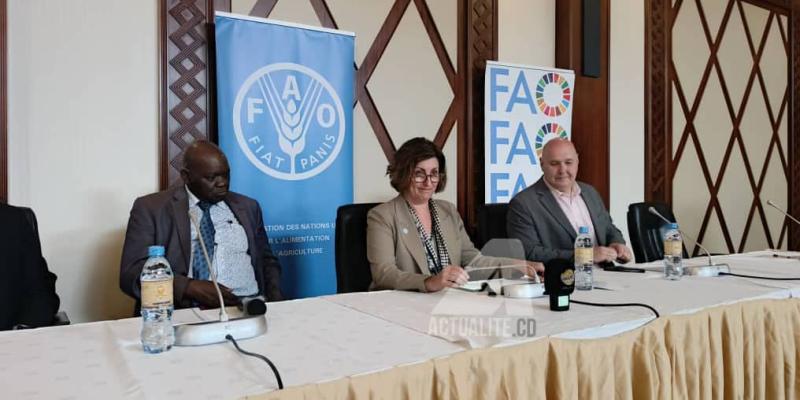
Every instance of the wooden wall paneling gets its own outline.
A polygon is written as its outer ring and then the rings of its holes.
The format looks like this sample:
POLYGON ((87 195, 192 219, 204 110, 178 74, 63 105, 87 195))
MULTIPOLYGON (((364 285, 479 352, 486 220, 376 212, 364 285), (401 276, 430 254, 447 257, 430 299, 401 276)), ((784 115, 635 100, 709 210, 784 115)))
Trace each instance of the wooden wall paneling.
POLYGON ((230 0, 160 0, 160 61, 161 65, 159 77, 160 113, 160 188, 165 188, 178 181, 183 150, 196 139, 214 139, 214 122, 213 69, 210 65, 209 54, 209 37, 213 37, 213 27, 214 9, 230 11, 230 0))
MULTIPOLYGON (((646 102, 645 156, 646 162, 645 199, 672 203, 672 179, 688 140, 693 141, 710 196, 697 239, 703 240, 712 212, 717 214, 726 245, 730 251, 743 251, 756 214, 760 220, 769 246, 781 246, 788 226, 783 226, 778 237, 773 237, 767 225, 764 206, 761 202, 760 196, 771 157, 779 157, 788 175, 790 212, 799 213, 800 166, 795 155, 798 151, 796 121, 800 113, 796 99, 800 89, 797 82, 800 72, 798 20, 799 0, 731 0, 728 4, 716 37, 712 38, 703 10, 703 2, 695 1, 710 51, 710 55, 693 104, 689 105, 672 62, 671 45, 672 27, 676 16, 684 2, 693 0, 676 0, 673 6, 669 0, 649 0, 646 4, 645 98, 646 102), (742 20, 749 50, 754 62, 741 102, 735 110, 728 91, 726 81, 716 54, 731 13, 736 12, 744 15, 743 1, 767 9, 770 13, 759 43, 755 43, 746 18, 742 20), (693 123, 709 77, 712 72, 717 72, 724 99, 733 127, 717 177, 712 181, 699 139, 693 123), (733 243, 717 196, 734 146, 740 150, 748 182, 754 196, 747 216, 741 241, 733 243), (789 56, 789 85, 776 115, 771 108, 759 62, 766 43, 767 33, 772 25, 777 23, 789 56), (748 100, 754 89, 756 96, 764 96, 772 131, 765 161, 750 159, 739 128, 748 100), (672 150, 672 112, 683 112, 686 123, 673 159, 672 150), (785 159, 779 137, 780 122, 785 112, 788 116, 789 161, 785 159), (789 32, 785 32, 778 22, 778 15, 789 15, 789 32), (673 82, 680 106, 679 110, 672 110, 672 86, 673 82), (757 177, 753 172, 753 165, 763 162, 761 173, 757 177)), ((798 226, 792 225, 789 231, 789 249, 800 247, 798 226)))
MULTIPOLYGON (((789 36, 791 52, 789 54, 789 87, 791 91, 789 98, 788 140, 789 154, 789 213, 795 216, 800 216, 800 127, 798 123, 800 117, 800 0, 791 0, 791 5, 789 17, 789 36)), ((787 222, 789 227, 788 246, 789 250, 800 250, 800 226, 787 222)))
POLYGON ((276 5, 278 0, 258 0, 254 5, 249 14, 253 16, 264 18, 268 17, 276 5))
POLYGON ((474 232, 476 223, 476 211, 478 206, 484 204, 484 162, 483 158, 484 152, 484 74, 487 60, 497 60, 498 54, 498 7, 497 0, 464 0, 458 2, 459 24, 459 41, 466 41, 459 44, 459 49, 464 49, 464 57, 459 57, 458 70, 462 72, 464 85, 463 94, 465 112, 464 123, 460 123, 458 129, 458 159, 457 172, 460 179, 457 190, 458 208, 469 232, 474 232))
POLYGON ((556 4, 556 67, 575 70, 575 93, 573 109, 571 138, 580 154, 580 164, 578 179, 592 185, 597 189, 607 206, 609 202, 609 62, 609 17, 610 7, 609 0, 558 0, 556 4), (601 34, 600 43, 600 78, 582 76, 582 1, 599 1, 601 34))
POLYGON ((645 200, 671 203, 672 174, 670 166, 672 157, 671 91, 670 72, 671 35, 669 33, 671 6, 670 0, 647 0, 645 6, 645 152, 645 200))
POLYGON ((8 115, 7 110, 8 106, 7 73, 7 0, 0 0, 0 202, 8 202, 8 161, 7 140, 8 134, 8 115))

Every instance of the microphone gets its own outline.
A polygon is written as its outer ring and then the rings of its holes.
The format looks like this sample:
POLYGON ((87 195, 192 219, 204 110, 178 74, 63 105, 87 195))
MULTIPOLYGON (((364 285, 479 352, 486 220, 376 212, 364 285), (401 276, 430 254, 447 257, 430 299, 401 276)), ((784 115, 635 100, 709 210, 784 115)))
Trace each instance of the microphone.
MULTIPOLYGON (((720 272, 730 272, 730 267, 726 264, 715 264, 710 253, 700 242, 680 229, 677 230, 681 233, 681 235, 691 240, 704 251, 708 261, 707 265, 684 267, 685 275, 694 275, 707 277, 714 276, 718 276, 720 272)), ((647 211, 656 216, 668 224, 675 223, 669 220, 662 215, 652 206, 650 206, 647 211)))
POLYGON ((174 327, 176 346, 197 346, 225 342, 229 336, 235 339, 245 339, 255 337, 266 333, 267 327, 265 314, 266 306, 262 298, 258 301, 254 301, 255 297, 249 299, 244 310, 245 317, 229 319, 225 306, 222 293, 217 282, 217 272, 207 252, 207 248, 200 231, 199 224, 193 214, 189 213, 191 223, 197 233, 201 249, 210 271, 210 277, 217 292, 220 305, 219 321, 203 321, 195 323, 179 324, 174 327), (261 302, 261 308, 257 304, 261 302))
POLYGON ((574 265, 572 261, 564 259, 554 259, 547 262, 545 268, 545 293, 549 295, 550 311, 565 311, 569 310, 570 300, 570 295, 574 290, 574 265))
POLYGON ((262 315, 266 314, 267 308, 264 297, 262 296, 254 296, 250 297, 245 297, 241 299, 241 305, 237 307, 246 315, 251 316, 262 315))
POLYGON ((792 221, 797 224, 800 225, 800 221, 799 221, 785 210, 779 207, 773 202, 771 200, 767 200, 767 204, 774 208, 780 212, 792 221))

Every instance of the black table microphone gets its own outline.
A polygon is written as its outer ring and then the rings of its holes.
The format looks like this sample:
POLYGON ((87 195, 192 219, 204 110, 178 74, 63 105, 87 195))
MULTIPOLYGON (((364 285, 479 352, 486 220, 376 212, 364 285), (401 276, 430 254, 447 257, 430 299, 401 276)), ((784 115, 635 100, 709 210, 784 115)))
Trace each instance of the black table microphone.
POLYGON ((266 313, 267 309, 263 296, 255 296, 253 297, 245 297, 241 299, 241 304, 239 307, 243 312, 247 316, 263 315, 266 313))
POLYGON ((570 295, 574 290, 574 265, 572 261, 564 259, 554 259, 545 263, 545 293, 549 295, 550 303, 550 309, 553 311, 564 311, 569 310, 570 299, 570 295))

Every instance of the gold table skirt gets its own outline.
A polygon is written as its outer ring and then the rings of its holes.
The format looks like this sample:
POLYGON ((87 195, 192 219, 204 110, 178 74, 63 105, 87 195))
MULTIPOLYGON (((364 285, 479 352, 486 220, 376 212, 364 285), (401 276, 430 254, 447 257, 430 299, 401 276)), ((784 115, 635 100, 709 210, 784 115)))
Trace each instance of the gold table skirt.
POLYGON ((466 351, 442 358, 334 381, 293 387, 254 397, 261 399, 733 399, 799 399, 800 357, 800 299, 749 301, 709 308, 691 314, 665 316, 629 332, 607 338, 583 340, 561 339, 549 337, 518 345, 466 351))

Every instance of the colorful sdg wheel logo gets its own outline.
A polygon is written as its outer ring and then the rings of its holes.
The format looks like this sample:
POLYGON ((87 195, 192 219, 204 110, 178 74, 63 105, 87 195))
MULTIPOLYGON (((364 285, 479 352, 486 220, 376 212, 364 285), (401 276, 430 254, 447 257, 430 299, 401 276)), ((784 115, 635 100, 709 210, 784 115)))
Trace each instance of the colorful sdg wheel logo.
POLYGON ((547 141, 556 138, 568 139, 566 131, 562 127, 555 123, 546 123, 538 130, 535 141, 535 149, 537 156, 541 161, 541 159, 543 148, 547 141))
POLYGON ((552 72, 544 75, 537 83, 535 96, 537 105, 541 112, 550 117, 557 117, 564 113, 569 107, 571 100, 571 89, 567 80, 560 75, 552 72))

